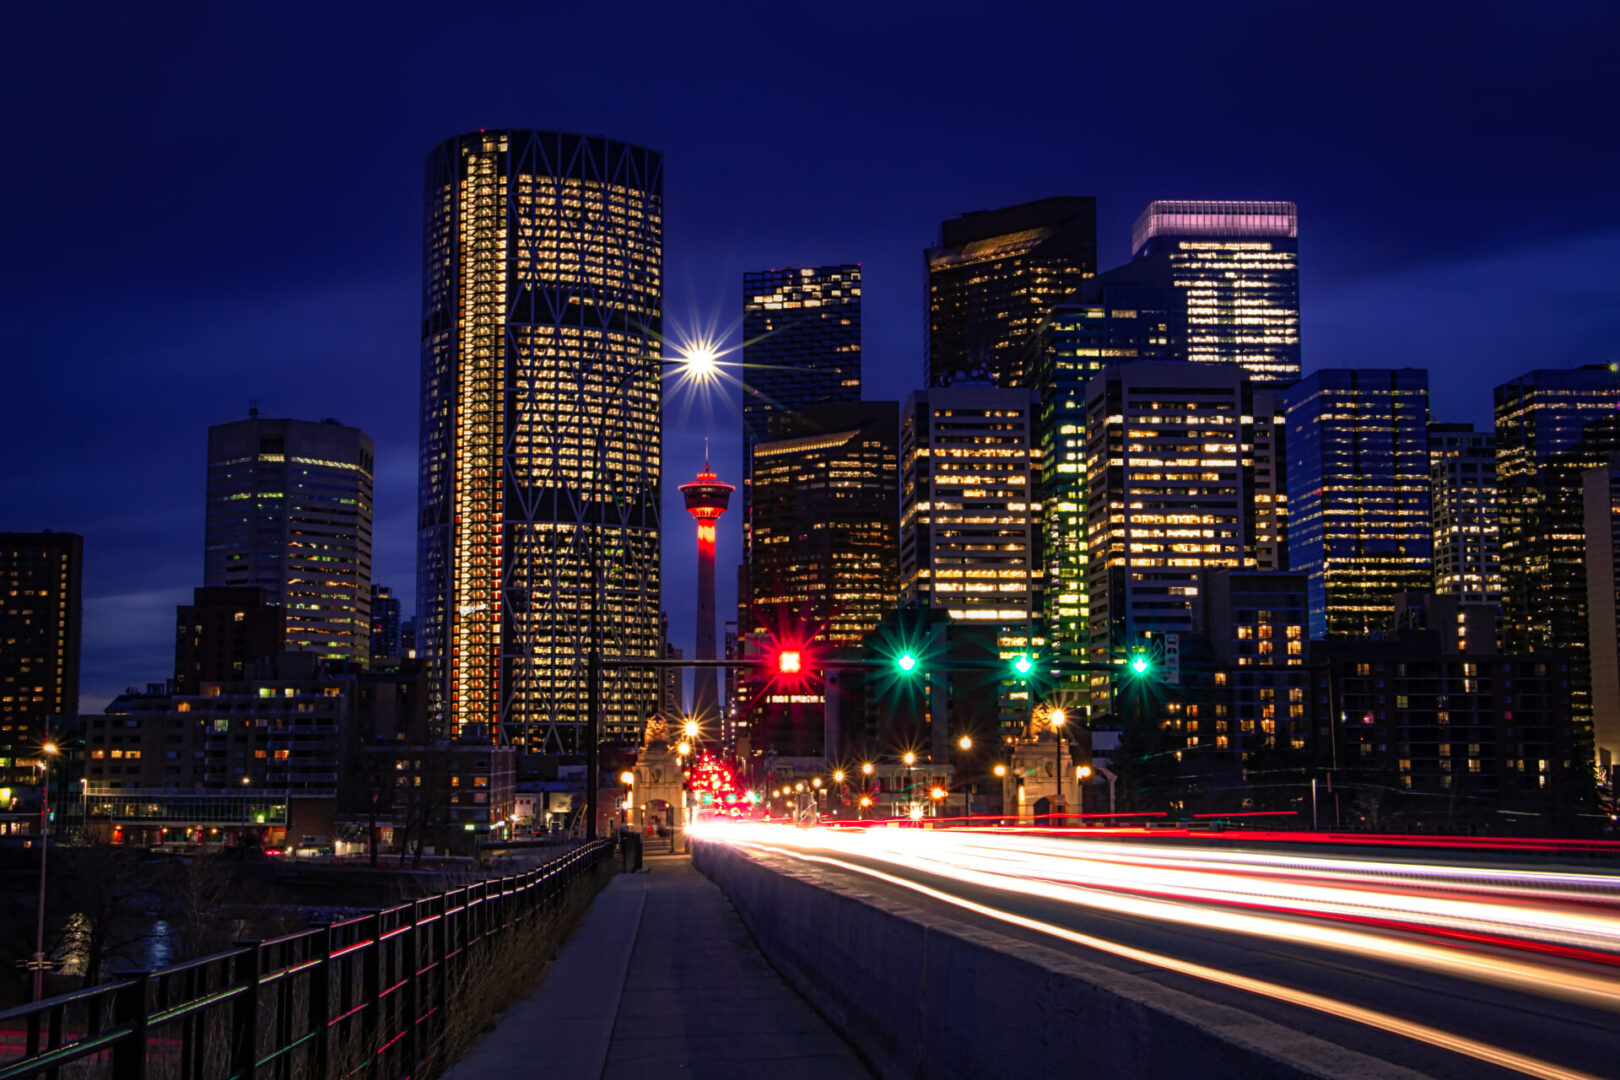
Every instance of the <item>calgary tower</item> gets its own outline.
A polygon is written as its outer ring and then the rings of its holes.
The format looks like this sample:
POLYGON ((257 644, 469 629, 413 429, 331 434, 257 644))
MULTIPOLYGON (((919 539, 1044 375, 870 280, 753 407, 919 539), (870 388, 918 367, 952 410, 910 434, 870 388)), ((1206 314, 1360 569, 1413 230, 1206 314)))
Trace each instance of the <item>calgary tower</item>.
MULTIPOLYGON (((705 464, 695 480, 680 486, 688 511, 697 521, 698 553, 698 592, 696 660, 716 660, 715 561, 716 523, 727 509, 734 486, 721 482, 710 466, 706 445, 705 464)), ((718 717, 717 677, 714 667, 695 668, 693 694, 693 714, 701 723, 718 717)))

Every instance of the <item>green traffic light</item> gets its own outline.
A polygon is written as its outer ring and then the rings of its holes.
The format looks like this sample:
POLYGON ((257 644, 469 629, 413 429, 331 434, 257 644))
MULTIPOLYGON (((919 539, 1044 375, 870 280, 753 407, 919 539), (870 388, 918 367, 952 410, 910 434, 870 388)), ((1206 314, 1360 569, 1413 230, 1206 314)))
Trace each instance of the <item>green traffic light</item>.
POLYGON ((1146 674, 1149 670, 1151 666, 1149 659, 1144 655, 1138 653, 1131 661, 1130 665, 1131 669, 1135 674, 1140 675, 1146 674))
POLYGON ((1013 665, 1015 671, 1021 676, 1029 674, 1032 670, 1034 665, 1032 660, 1028 654, 1020 654, 1015 659, 1013 665))
POLYGON ((909 673, 913 671, 917 666, 917 661, 911 652, 905 652, 896 661, 897 665, 902 672, 909 673))

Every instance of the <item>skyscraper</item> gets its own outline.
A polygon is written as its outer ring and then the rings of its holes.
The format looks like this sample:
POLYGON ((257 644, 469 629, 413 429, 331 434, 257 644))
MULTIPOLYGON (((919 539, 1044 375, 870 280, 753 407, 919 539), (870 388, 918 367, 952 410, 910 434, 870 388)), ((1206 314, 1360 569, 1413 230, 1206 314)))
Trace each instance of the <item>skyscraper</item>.
MULTIPOLYGON (((1254 567, 1253 461, 1255 424, 1249 378, 1237 366, 1161 363, 1119 365, 1093 378, 1086 390, 1087 531, 1089 539, 1089 659, 1099 664, 1120 660, 1144 641, 1202 630, 1200 593, 1205 569, 1254 567)), ((1094 693, 1106 687, 1106 675, 1092 679, 1094 693)))
POLYGON ((789 268, 745 273, 743 287, 742 367, 740 381, 743 421, 743 505, 744 561, 751 559, 752 495, 752 446, 769 437, 770 420, 777 414, 832 402, 854 402, 860 400, 862 372, 861 331, 861 266, 845 264, 808 268, 789 268))
POLYGON ((1296 208, 1292 202, 1166 201, 1152 201, 1137 219, 1131 234, 1136 273, 1146 282, 1170 287, 1176 295, 1176 335, 1184 339, 1182 359, 1192 362, 1236 363, 1244 367, 1256 383, 1297 381, 1301 370, 1296 208))
POLYGON ((1389 628, 1397 593, 1432 589, 1432 536, 1430 523, 1427 372, 1415 369, 1342 369, 1317 371, 1279 395, 1287 420, 1288 553, 1290 570, 1307 574, 1310 604, 1310 632, 1313 639, 1334 635, 1364 635, 1389 628))
POLYGON ((405 655, 402 641, 401 618, 401 600, 394 595, 389 587, 373 584, 371 594, 371 631, 370 656, 374 658, 401 657, 405 655))
POLYGON ((1612 772, 1620 761, 1620 453, 1610 453, 1608 463, 1585 470, 1582 479, 1588 629, 1587 636, 1591 670, 1593 733, 1597 766, 1612 778, 1612 772))
POLYGON ((204 585, 264 588, 269 602, 285 608, 286 650, 364 662, 370 657, 370 595, 372 560, 373 442, 363 431, 329 419, 320 422, 256 417, 209 428, 204 585))
MULTIPOLYGON (((447 735, 483 723, 520 750, 570 754, 584 750, 589 652, 595 638, 603 656, 652 656, 659 651, 660 560, 662 159, 656 152, 605 138, 522 130, 490 130, 453 137, 431 150, 426 161, 418 578, 419 647, 430 664, 433 717, 447 735)), ((603 673, 602 732, 608 737, 632 741, 659 700, 653 671, 608 667, 603 673)))
POLYGON ((1508 647, 1515 651, 1552 648, 1548 625, 1546 552, 1534 553, 1548 534, 1539 479, 1547 460, 1577 443, 1586 424, 1615 415, 1620 404, 1620 376, 1606 366, 1591 365, 1574 370, 1535 370, 1494 388, 1498 502, 1502 560, 1506 591, 1504 609, 1508 647))
MULTIPOLYGON (((695 480, 681 485, 680 489, 688 511, 697 522, 698 559, 697 576, 697 621, 695 643, 695 660, 716 660, 716 624, 714 571, 717 521, 727 510, 734 486, 720 481, 706 458, 704 465, 695 480)), ((719 719, 716 670, 712 667, 694 669, 693 715, 701 723, 716 731, 719 719)))
POLYGON ((0 787, 33 786, 39 781, 34 762, 40 759, 48 717, 74 714, 78 711, 82 606, 83 541, 80 535, 58 532, 0 533, 0 664, 0 787))
POLYGON ((1056 304, 1097 271, 1095 198, 1089 197, 1054 197, 995 210, 969 213, 942 223, 938 243, 924 253, 928 282, 928 314, 925 347, 926 375, 929 386, 944 387, 960 381, 985 382, 1006 388, 1020 384, 1023 343, 1056 304))
POLYGON ((1494 434, 1475 431, 1469 423, 1431 423, 1429 428, 1431 497, 1435 593, 1455 596, 1469 603, 1501 604, 1504 591, 1497 507, 1496 454, 1494 434))

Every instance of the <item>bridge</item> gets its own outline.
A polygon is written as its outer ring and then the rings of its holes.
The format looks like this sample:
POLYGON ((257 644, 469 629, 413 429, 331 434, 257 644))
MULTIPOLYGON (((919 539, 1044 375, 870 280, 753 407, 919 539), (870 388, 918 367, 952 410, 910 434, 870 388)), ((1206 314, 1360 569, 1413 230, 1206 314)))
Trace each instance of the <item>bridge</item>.
POLYGON ((474 1045, 457 1010, 484 982, 499 982, 512 949, 538 947, 523 928, 572 889, 582 908, 610 868, 633 869, 601 841, 543 869, 182 968, 225 972, 213 982, 170 970, 83 992, 109 1002, 101 1026, 76 1032, 63 998, 0 1015, 0 1029, 28 1027, 29 1045, 0 1064, 0 1080, 95 1064, 61 1076, 338 1076, 368 1061, 370 1076, 626 1076, 998 1077, 1028 1075, 1332 1077, 1607 1077, 1620 1061, 1620 844, 1600 842, 1020 826, 967 822, 946 829, 895 820, 812 828, 747 821, 699 822, 675 851, 609 881, 544 976, 474 1045))

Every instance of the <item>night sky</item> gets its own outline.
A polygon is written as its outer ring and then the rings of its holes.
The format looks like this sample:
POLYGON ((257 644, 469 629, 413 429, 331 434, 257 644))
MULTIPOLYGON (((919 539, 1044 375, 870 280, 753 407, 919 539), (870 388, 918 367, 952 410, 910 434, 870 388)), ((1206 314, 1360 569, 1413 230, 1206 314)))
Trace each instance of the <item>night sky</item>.
MULTIPOLYGON (((201 581, 205 428, 247 414, 342 419, 377 440, 375 579, 414 603, 422 172, 426 150, 449 134, 484 127, 527 127, 612 135, 665 154, 666 331, 712 325, 735 336, 744 270, 853 261, 863 263, 866 396, 900 399, 922 381, 923 257, 943 217, 1058 194, 1097 195, 1102 267, 1126 260, 1130 222, 1151 198, 1289 198, 1299 203, 1304 366, 1428 366, 1436 418, 1489 422, 1491 386, 1527 369, 1620 360, 1619 6, 1609 1, 1407 4, 625 4, 153 5, 28 5, 9 13, 6 108, 0 529, 80 531, 86 544, 83 710, 98 711, 117 690, 171 673, 173 608, 201 581)), ((709 433, 722 478, 737 479, 739 418, 734 395, 666 418, 665 601, 677 643, 691 649, 695 539, 674 486, 696 472, 709 433)), ((737 513, 721 528, 720 612, 732 608, 737 513)))

